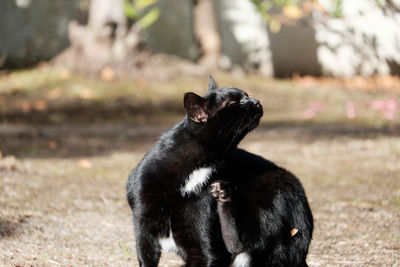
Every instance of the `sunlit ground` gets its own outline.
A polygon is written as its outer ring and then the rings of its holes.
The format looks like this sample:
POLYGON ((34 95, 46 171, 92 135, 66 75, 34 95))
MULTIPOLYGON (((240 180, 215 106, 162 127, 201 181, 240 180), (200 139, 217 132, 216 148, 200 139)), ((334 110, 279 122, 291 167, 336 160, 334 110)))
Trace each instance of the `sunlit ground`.
MULTIPOLYGON (((129 172, 157 139, 159 134, 183 117, 182 98, 184 92, 190 91, 205 94, 208 82, 208 77, 187 77, 164 81, 99 79, 83 77, 66 70, 44 68, 13 73, 0 78, 0 114, 3 122, 0 127, 0 149, 4 155, 0 162, 0 266, 137 266, 130 210, 125 200, 125 184, 129 172)), ((264 105, 264 116, 261 125, 242 142, 241 146, 255 153, 260 154, 297 174, 305 187, 313 212, 316 226, 308 260, 309 266, 392 266, 400 262, 400 153, 398 93, 388 90, 355 90, 327 87, 311 82, 293 82, 289 80, 271 80, 255 76, 233 77, 227 74, 218 73, 214 75, 219 84, 243 88, 264 105)), ((182 263, 177 256, 165 253, 159 266, 178 266, 182 263)))

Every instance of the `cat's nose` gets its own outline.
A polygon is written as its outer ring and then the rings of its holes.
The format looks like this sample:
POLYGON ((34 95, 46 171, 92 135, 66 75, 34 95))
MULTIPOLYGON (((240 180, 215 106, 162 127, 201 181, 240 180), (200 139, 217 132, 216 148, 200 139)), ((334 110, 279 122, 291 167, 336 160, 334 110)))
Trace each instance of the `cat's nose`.
POLYGON ((249 98, 249 102, 257 108, 261 108, 261 106, 260 101, 254 98, 249 98))

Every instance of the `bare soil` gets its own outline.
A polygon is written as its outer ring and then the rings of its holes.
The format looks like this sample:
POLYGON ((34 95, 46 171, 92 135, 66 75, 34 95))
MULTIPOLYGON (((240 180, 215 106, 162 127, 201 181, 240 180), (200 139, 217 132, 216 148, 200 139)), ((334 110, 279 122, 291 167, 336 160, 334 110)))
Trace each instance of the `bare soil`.
MULTIPOLYGON (((2 99, 0 134, 0 149, 3 155, 0 161, 0 266, 137 266, 131 214, 125 198, 125 186, 128 174, 164 130, 171 126, 184 115, 180 108, 182 92, 194 89, 198 93, 204 92, 207 82, 205 77, 173 81, 168 86, 149 82, 144 86, 137 86, 137 81, 128 81, 135 88, 110 92, 116 88, 124 88, 124 84, 118 81, 110 83, 82 78, 43 78, 42 83, 35 80, 24 83, 23 77, 31 75, 40 78, 41 70, 0 78, 0 100, 2 99), (34 114, 15 103, 30 102, 34 112, 36 100, 46 99, 46 109, 37 109, 34 114), (96 98, 82 98, 72 90, 77 86, 93 89, 96 98), (46 98, 55 88, 60 88, 63 98, 46 98), (118 98, 140 100, 117 105, 112 101, 118 98), (145 102, 149 111, 139 113, 145 102), (102 109, 96 109, 96 103, 101 103, 102 109), (76 109, 74 115, 64 113, 76 109), (172 96, 167 102, 160 101, 172 96), (14 86, 22 79, 22 84, 14 86), (160 103, 170 103, 160 107, 160 103)), ((384 92, 354 92, 350 90, 300 87, 287 81, 272 81, 254 77, 234 80, 221 74, 221 84, 247 88, 253 96, 261 99, 266 112, 261 125, 242 142, 241 147, 261 155, 294 172, 301 180, 306 190, 315 219, 315 229, 308 259, 309 266, 400 266, 400 158, 399 113, 394 121, 386 121, 365 106, 373 100, 399 98, 395 94, 384 92), (304 119, 301 114, 313 100, 323 102, 326 108, 311 119, 304 119), (349 120, 343 107, 346 101, 356 101, 361 109, 357 118, 349 120)), ((164 252, 159 266, 178 266, 183 263, 177 256, 164 252)))

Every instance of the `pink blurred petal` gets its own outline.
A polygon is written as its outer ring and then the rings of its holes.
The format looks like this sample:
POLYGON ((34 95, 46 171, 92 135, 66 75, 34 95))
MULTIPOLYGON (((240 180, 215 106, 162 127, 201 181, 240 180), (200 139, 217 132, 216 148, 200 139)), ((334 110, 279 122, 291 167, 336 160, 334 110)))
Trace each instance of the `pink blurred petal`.
POLYGON ((391 110, 393 111, 398 110, 398 105, 396 100, 394 99, 390 99, 392 100, 388 100, 386 103, 386 108, 387 110, 391 110))
POLYGON ((347 116, 349 119, 353 119, 357 116, 356 115, 355 103, 351 101, 347 101, 349 102, 346 102, 346 106, 347 116))
POLYGON ((355 110, 348 110, 347 113, 347 117, 350 119, 354 119, 356 117, 356 113, 355 110))
POLYGON ((311 109, 309 109, 303 112, 303 118, 307 119, 311 119, 311 118, 315 117, 315 111, 311 109))
POLYGON ((392 110, 387 110, 383 112, 383 115, 384 119, 389 120, 394 120, 395 116, 395 112, 392 110))
POLYGON ((355 106, 355 103, 352 101, 347 101, 346 103, 346 107, 349 108, 353 108, 354 110, 355 106))
POLYGON ((324 105, 322 103, 315 101, 314 101, 310 103, 310 109, 316 111, 318 111, 322 109, 324 105))
POLYGON ((371 109, 377 110, 381 110, 385 109, 385 103, 384 101, 376 100, 378 101, 373 101, 371 104, 371 109))

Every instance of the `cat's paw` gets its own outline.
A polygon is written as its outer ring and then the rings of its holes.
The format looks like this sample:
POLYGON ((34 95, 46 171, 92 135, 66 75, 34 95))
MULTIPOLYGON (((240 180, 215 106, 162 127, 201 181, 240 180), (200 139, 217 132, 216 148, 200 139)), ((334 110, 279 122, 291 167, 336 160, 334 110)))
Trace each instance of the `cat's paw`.
POLYGON ((216 181, 211 184, 211 193, 216 200, 222 202, 230 202, 231 200, 231 190, 230 185, 229 183, 225 181, 219 180, 220 181, 216 181))

